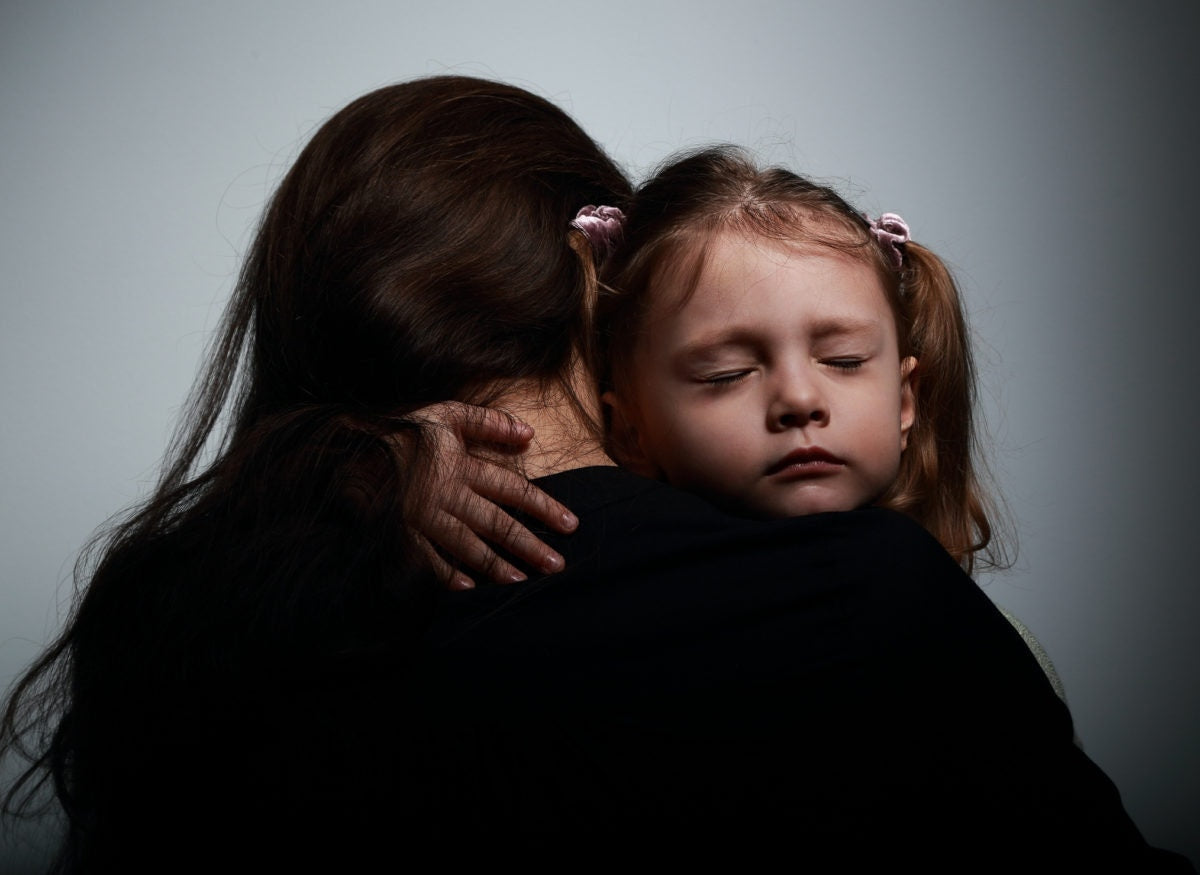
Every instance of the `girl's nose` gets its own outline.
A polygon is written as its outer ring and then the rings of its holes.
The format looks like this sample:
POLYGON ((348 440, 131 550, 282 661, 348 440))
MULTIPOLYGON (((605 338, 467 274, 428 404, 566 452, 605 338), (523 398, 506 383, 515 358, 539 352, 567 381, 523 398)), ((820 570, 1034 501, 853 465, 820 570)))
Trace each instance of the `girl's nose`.
POLYGON ((780 380, 768 408, 768 426, 773 430, 781 431, 786 429, 802 427, 812 424, 823 425, 829 421, 829 409, 825 398, 816 382, 808 375, 791 375, 780 380))

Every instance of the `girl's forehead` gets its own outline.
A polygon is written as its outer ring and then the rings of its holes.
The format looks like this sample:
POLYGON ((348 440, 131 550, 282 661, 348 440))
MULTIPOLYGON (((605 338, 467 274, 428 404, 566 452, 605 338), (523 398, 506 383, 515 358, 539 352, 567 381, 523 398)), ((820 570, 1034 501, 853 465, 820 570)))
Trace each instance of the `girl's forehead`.
POLYGON ((853 331, 888 334, 898 338, 899 326, 883 285, 872 264, 834 247, 726 233, 709 238, 700 258, 656 289, 637 342, 661 347, 702 346, 730 334, 782 340, 853 331))
POLYGON ((698 292, 704 292, 704 298, 731 296, 753 299, 755 289, 782 287, 799 293, 825 290, 832 293, 849 285, 877 290, 881 302, 887 303, 887 294, 871 262, 850 247, 815 241, 807 237, 783 238, 752 234, 736 229, 723 229, 679 249, 658 272, 654 285, 652 310, 663 317, 680 312, 693 301, 698 292))
POLYGON ((705 249, 705 275, 709 276, 728 267, 743 268, 752 264, 761 269, 770 269, 771 265, 783 266, 801 259, 813 259, 844 262, 848 265, 861 263, 841 249, 808 239, 775 238, 730 231, 713 235, 705 249))

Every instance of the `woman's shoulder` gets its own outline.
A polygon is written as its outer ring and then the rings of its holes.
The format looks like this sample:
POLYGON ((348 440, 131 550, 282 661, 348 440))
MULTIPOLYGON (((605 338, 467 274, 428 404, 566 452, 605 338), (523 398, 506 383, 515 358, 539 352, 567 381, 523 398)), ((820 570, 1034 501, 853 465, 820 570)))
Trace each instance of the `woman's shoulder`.
POLYGON ((578 532, 564 538, 546 534, 556 548, 578 556, 604 554, 611 560, 623 555, 634 561, 658 562, 668 553, 707 557, 719 567, 742 560, 789 564, 808 556, 823 564, 835 560, 877 568, 884 563, 899 571, 912 564, 956 575, 962 574, 953 560, 921 525, 897 512, 877 507, 769 521, 739 515, 686 491, 611 466, 576 469, 536 480, 536 484, 573 510, 581 520, 578 532))
POLYGON ((857 529, 887 533, 898 539, 916 537, 933 546, 937 543, 918 523, 900 513, 879 507, 774 520, 765 520, 735 513, 691 492, 610 465, 576 468, 537 479, 534 484, 564 503, 581 516, 609 511, 625 513, 643 511, 667 521, 671 519, 666 510, 682 516, 703 518, 727 528, 787 533, 813 529, 846 530, 857 529))

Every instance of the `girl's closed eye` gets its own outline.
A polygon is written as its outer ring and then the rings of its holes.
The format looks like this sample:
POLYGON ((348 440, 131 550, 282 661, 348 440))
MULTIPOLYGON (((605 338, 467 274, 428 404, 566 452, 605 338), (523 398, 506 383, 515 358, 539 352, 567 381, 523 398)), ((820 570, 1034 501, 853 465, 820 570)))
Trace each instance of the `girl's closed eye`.
POLYGON ((748 369, 726 372, 703 376, 698 381, 704 384, 711 386, 727 386, 735 384, 745 379, 754 372, 748 369))
POLYGON ((836 357, 822 360, 822 364, 839 370, 848 371, 853 371, 861 369, 865 363, 865 359, 853 357, 836 357))

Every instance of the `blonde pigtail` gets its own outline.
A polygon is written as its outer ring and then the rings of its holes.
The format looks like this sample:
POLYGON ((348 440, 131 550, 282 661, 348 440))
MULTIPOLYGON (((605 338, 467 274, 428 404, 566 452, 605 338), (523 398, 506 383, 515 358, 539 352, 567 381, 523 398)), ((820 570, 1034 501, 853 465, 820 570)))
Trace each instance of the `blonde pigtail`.
POLYGON ((905 246, 900 307, 905 334, 905 354, 915 356, 918 362, 912 377, 917 414, 902 461, 899 477, 882 503, 907 514, 921 522, 962 566, 971 572, 980 560, 988 566, 999 565, 997 551, 992 549, 993 530, 991 505, 977 475, 977 443, 974 420, 975 396, 975 374, 968 329, 956 283, 946 265, 932 251, 913 242, 905 246))

